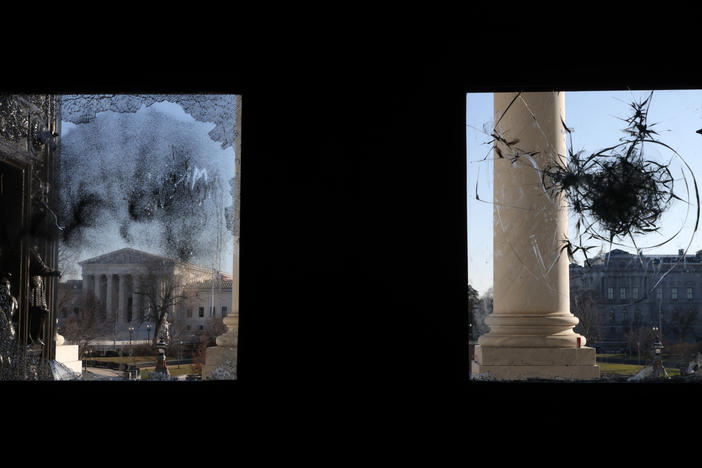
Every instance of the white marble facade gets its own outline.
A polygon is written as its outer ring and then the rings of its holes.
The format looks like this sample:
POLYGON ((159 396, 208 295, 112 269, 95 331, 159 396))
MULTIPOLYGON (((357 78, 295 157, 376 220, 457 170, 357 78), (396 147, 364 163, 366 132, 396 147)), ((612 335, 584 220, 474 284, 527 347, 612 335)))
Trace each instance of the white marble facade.
MULTIPOLYGON (((129 339, 128 328, 133 327, 136 331, 131 335, 135 341, 147 339, 146 325, 149 317, 149 300, 147 296, 139 294, 150 290, 163 291, 172 283, 180 290, 187 284, 211 278, 213 270, 129 248, 125 248, 79 262, 82 269, 82 287, 84 298, 94 297, 97 307, 97 320, 106 323, 106 328, 114 329, 119 339, 129 339)), ((175 315, 172 309, 171 318, 175 315)))

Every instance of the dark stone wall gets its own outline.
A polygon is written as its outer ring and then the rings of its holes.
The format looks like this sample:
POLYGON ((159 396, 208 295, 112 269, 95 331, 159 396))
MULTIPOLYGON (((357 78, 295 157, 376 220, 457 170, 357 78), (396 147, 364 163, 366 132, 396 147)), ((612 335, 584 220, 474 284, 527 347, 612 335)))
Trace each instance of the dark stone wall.
MULTIPOLYGON (((483 28, 458 27, 462 40, 451 42, 430 34, 398 34, 386 25, 373 32, 357 23, 348 29, 322 28, 307 30, 294 22, 271 35, 263 28, 238 37, 231 24, 208 29, 207 44, 191 55, 188 40, 170 37, 167 45, 148 48, 142 40, 126 54, 122 43, 101 43, 106 60, 91 60, 91 67, 78 67, 55 86, 62 92, 142 92, 233 92, 242 94, 241 264, 239 382, 233 385, 199 382, 162 392, 157 388, 110 387, 99 398, 114 397, 124 407, 156 397, 163 406, 176 405, 191 391, 209 395, 213 407, 245 426, 275 419, 291 432, 314 414, 318 428, 339 427, 351 419, 385 442, 385 427, 374 424, 378 418, 407 435, 422 422, 447 414, 460 425, 481 428, 509 414, 511 426, 500 425, 499 435, 532 433, 532 424, 547 414, 549 423, 578 430, 590 410, 622 401, 647 401, 646 390, 607 386, 473 385, 468 383, 466 264, 465 93, 471 91, 657 88, 694 84, 693 62, 668 53, 642 69, 640 55, 621 56, 619 48, 592 46, 592 27, 561 41, 553 26, 540 28, 517 16, 498 23, 485 18, 483 28), (538 47, 550 36, 548 54, 538 47)), ((87 392, 77 392, 68 401, 82 404, 87 392)), ((65 69, 81 63, 78 57, 66 57, 65 69)), ((484 20, 475 12, 472 25, 484 20)))

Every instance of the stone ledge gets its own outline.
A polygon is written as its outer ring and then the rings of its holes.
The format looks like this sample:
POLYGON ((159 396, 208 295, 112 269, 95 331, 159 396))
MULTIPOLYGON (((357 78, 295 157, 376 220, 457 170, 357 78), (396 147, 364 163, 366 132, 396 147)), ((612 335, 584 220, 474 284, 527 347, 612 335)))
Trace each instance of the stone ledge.
POLYGON ((79 360, 79 345, 57 345, 55 349, 55 360, 62 363, 66 362, 77 361, 79 360))
POLYGON ((481 365, 494 366, 591 366, 596 364, 596 349, 591 347, 571 348, 519 348, 495 347, 476 345, 474 351, 474 360, 481 365))
POLYGON ((82 362, 79 358, 79 345, 69 345, 63 344, 61 345, 57 345, 55 349, 55 361, 70 369, 73 372, 79 375, 82 375, 82 362))
MULTIPOLYGON (((220 365, 224 365, 230 362, 236 366, 237 358, 237 348, 233 347, 228 347, 216 346, 207 348, 206 353, 206 363, 203 369, 202 374, 203 380, 209 380, 213 371, 220 365)), ((236 367, 234 368, 234 379, 236 379, 236 367)))
POLYGON ((481 365, 474 361, 471 364, 471 369, 472 379, 479 380, 516 380, 537 379, 564 380, 594 380, 599 379, 600 375, 599 365, 586 365, 536 366, 532 365, 522 366, 508 365, 504 366, 494 365, 481 365))

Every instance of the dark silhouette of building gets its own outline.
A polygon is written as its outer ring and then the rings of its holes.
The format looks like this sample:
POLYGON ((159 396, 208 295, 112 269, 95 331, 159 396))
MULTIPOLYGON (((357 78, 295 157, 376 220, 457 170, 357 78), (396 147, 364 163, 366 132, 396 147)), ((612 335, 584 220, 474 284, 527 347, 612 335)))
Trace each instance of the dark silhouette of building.
POLYGON ((574 314, 580 318, 582 326, 590 328, 591 337, 596 337, 595 342, 591 344, 603 349, 620 349, 626 346, 628 333, 641 328, 659 328, 667 342, 698 341, 702 336, 702 322, 697 319, 702 303, 702 250, 693 255, 685 255, 682 249, 675 255, 638 255, 615 249, 590 261, 589 265, 570 264, 571 305, 574 314))

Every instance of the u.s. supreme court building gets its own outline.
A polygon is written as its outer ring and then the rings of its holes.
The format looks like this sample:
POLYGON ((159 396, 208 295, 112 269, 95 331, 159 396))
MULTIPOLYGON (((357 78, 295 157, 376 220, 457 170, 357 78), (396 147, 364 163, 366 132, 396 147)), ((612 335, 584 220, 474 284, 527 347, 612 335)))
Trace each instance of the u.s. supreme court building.
POLYGON ((153 333, 154 320, 151 313, 153 300, 168 306, 171 329, 178 327, 180 338, 193 341, 198 340, 208 319, 222 318, 231 313, 232 299, 232 276, 211 269, 130 248, 124 248, 79 262, 82 272, 82 279, 59 283, 58 315, 59 325, 73 314, 82 318, 88 309, 94 316, 96 339, 145 341, 149 336, 149 330, 153 333))

